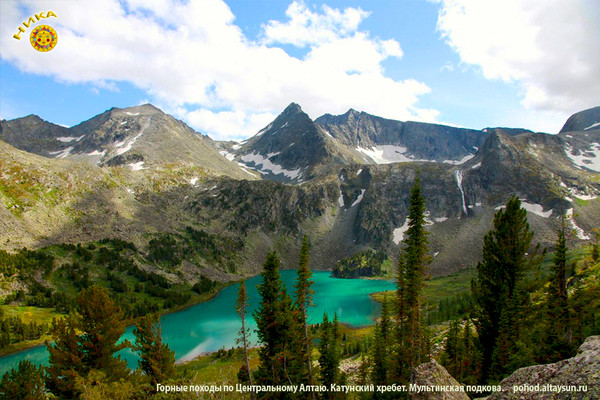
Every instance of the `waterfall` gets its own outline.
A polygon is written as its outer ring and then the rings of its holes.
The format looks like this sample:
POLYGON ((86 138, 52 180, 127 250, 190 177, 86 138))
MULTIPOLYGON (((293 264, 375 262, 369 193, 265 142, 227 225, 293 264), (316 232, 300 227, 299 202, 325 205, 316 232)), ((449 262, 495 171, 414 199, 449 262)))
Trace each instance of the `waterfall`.
POLYGON ((462 178, 463 178, 461 170, 457 170, 455 173, 457 184, 459 189, 461 193, 462 208, 465 214, 467 214, 467 209, 465 201, 465 197, 462 185, 462 178))

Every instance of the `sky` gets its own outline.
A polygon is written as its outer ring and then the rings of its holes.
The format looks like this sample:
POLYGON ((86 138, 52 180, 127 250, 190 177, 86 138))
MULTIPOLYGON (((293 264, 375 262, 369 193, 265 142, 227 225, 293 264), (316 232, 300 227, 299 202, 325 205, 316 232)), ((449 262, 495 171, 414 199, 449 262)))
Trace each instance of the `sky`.
POLYGON ((12 119, 32 114, 61 125, 72 126, 114 107, 122 108, 150 103, 217 140, 241 140, 253 135, 269 123, 291 102, 298 103, 313 120, 324 114, 343 114, 350 108, 386 118, 438 123, 477 129, 496 126, 524 128, 556 134, 571 114, 600 104, 600 0, 326 0, 322 1, 236 0, 34 0, 28 1, 0 0, 0 119, 12 119), (54 50, 39 53, 28 43, 32 29, 43 24, 53 27, 59 38, 54 50), (21 40, 13 38, 22 26, 21 40), (28 28, 22 24, 35 18, 28 28))

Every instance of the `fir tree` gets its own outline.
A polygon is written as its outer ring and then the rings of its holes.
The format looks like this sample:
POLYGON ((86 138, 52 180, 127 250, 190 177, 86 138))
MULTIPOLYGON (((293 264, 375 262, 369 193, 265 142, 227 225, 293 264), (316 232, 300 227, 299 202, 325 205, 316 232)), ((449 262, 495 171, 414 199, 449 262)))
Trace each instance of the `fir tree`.
POLYGON ((329 388, 333 384, 338 382, 339 378, 339 368, 340 356, 338 340, 339 336, 336 332, 339 332, 339 327, 337 321, 337 315, 334 316, 334 321, 330 323, 326 313, 324 313, 323 320, 321 326, 319 349, 320 354, 319 358, 319 362, 321 370, 321 378, 322 384, 329 388))
POLYGON ((421 194, 420 181, 417 175, 410 196, 409 201, 408 228, 404 242, 406 245, 399 257, 397 281, 397 308, 398 342, 395 366, 395 379, 401 383, 407 383, 414 368, 426 360, 429 350, 429 345, 422 317, 422 308, 423 304, 422 291, 424 286, 425 272, 426 267, 429 262, 427 233, 424 228, 425 224, 425 201, 421 194))
POLYGON ((49 355, 49 361, 47 385, 51 391, 60 396, 70 398, 76 397, 75 382, 77 378, 85 378, 90 371, 95 370, 103 373, 109 383, 126 377, 129 373, 126 362, 119 358, 115 358, 114 354, 130 345, 128 341, 117 344, 118 339, 124 334, 126 325, 122 311, 110 297, 107 289, 97 286, 82 290, 77 299, 77 312, 59 320, 53 320, 51 331, 54 343, 46 342, 49 355))
POLYGON ((558 232, 556 247, 554 252, 552 272, 550 283, 548 290, 547 305, 547 316, 549 323, 546 330, 545 351, 546 360, 553 362, 570 357, 572 352, 572 335, 570 324, 567 289, 567 249, 566 245, 564 221, 561 228, 558 232))
POLYGON ((150 378, 150 382, 153 387, 157 384, 175 376, 174 353, 168 346, 162 342, 161 329, 158 314, 148 314, 139 320, 133 332, 136 338, 136 342, 134 349, 139 352, 140 359, 138 362, 140 369, 150 378))
MULTIPOLYGON (((304 361, 298 357, 299 349, 303 348, 303 337, 294 305, 282 282, 279 272, 279 258, 274 251, 269 253, 263 266, 262 283, 258 285, 258 291, 261 297, 261 301, 258 309, 254 314, 258 329, 258 338, 262 345, 259 351, 260 364, 255 376, 258 384, 276 385, 286 383, 294 383, 302 381, 306 365, 304 361)), ((282 394, 282 398, 290 396, 282 394)))
MULTIPOLYGON (((295 284, 296 305, 299 312, 300 324, 303 330, 304 345, 299 357, 304 359, 308 374, 308 383, 313 384, 312 362, 310 358, 312 341, 309 334, 308 320, 308 307, 312 306, 312 294, 315 292, 310 288, 314 282, 311 279, 312 273, 309 267, 309 251, 310 247, 308 237, 304 234, 300 251, 296 285, 295 284)), ((315 393, 311 391, 313 400, 315 397, 315 393)))
POLYGON ((529 228, 525 210, 520 207, 520 200, 513 196, 508 200, 505 210, 499 210, 494 217, 494 229, 484 237, 483 256, 477 267, 477 279, 472 282, 472 290, 475 301, 475 320, 482 352, 482 367, 480 380, 485 383, 491 379, 498 379, 514 366, 514 359, 519 338, 520 320, 519 315, 527 298, 519 286, 525 273, 533 263, 539 262, 536 249, 528 258, 527 254, 530 249, 533 233, 529 228))
POLYGON ((475 344, 475 339, 472 333, 470 320, 466 318, 461 339, 462 343, 460 347, 462 352, 460 355, 460 376, 456 378, 462 383, 469 385, 473 385, 476 384, 479 374, 480 360, 480 354, 475 344))
MULTIPOLYGON (((237 341, 242 343, 244 350, 244 356, 245 364, 242 368, 243 370, 245 366, 245 371, 240 373, 247 376, 240 376, 242 382, 247 382, 251 385, 253 385, 252 376, 250 369, 248 351, 248 344, 249 346, 248 337, 249 333, 246 328, 246 309, 248 305, 248 301, 245 280, 239 284, 239 288, 236 306, 236 310, 241 320, 242 326, 239 333, 240 337, 237 341)), ((251 392, 252 399, 256 399, 255 393, 251 392)))
POLYGON ((389 383, 389 371, 390 367, 389 350, 391 346, 391 338, 392 334, 391 329, 391 324, 388 305, 386 296, 384 296, 384 300, 382 306, 381 317, 380 321, 376 323, 372 355, 372 370, 371 374, 372 382, 376 385, 384 385, 389 383))
POLYGON ((446 341, 441 361, 443 366, 447 369, 448 373, 458 380, 461 376, 460 366, 461 352, 460 328, 459 321, 454 320, 450 322, 449 328, 446 334, 446 341))

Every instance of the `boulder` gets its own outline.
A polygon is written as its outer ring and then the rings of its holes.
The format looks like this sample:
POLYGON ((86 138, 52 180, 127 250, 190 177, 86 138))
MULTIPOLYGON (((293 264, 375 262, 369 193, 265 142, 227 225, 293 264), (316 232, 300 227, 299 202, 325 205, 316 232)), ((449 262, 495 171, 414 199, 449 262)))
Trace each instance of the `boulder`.
POLYGON ((487 400, 510 399, 567 399, 571 400, 600 399, 600 336, 591 336, 581 345, 576 356, 552 364, 536 365, 519 369, 501 382, 502 392, 493 393, 487 400))
POLYGON ((470 400, 465 392, 448 390, 439 390, 442 388, 458 388, 462 385, 454 379, 443 366, 439 365, 434 358, 430 362, 419 365, 416 369, 412 384, 419 387, 429 388, 433 391, 424 390, 418 393, 413 389, 410 396, 411 399, 420 400, 470 400))

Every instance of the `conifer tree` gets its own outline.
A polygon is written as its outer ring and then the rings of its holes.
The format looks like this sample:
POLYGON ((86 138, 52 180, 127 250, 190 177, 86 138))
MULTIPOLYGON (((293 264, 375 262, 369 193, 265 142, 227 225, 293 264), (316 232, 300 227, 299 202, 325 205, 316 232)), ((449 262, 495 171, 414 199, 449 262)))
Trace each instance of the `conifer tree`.
POLYGON ((269 253, 263 265, 262 282, 258 286, 258 291, 261 297, 261 301, 258 309, 254 314, 258 329, 257 334, 262 346, 259 350, 260 365, 255 375, 258 384, 276 385, 286 383, 296 383, 302 381, 306 365, 298 356, 299 349, 303 347, 303 337, 294 306, 281 280, 279 269, 279 259, 275 251, 269 253))
MULTIPOLYGON (((315 292, 310 288, 314 282, 311 279, 312 273, 309 267, 309 252, 310 246, 308 237, 304 234, 300 251, 297 275, 297 279, 295 287, 296 305, 299 312, 300 323, 303 330, 304 346, 299 355, 300 359, 304 357, 308 374, 308 383, 313 384, 312 362, 310 358, 312 341, 309 334, 308 323, 308 307, 312 306, 312 294, 315 292)), ((315 393, 311 391, 313 400, 315 397, 315 393)))
POLYGON ((547 305, 547 317, 549 322, 546 330, 545 351, 546 359, 551 362, 560 360, 570 357, 573 349, 571 345, 572 337, 569 314, 567 288, 567 248, 566 244, 564 220, 562 226, 558 233, 557 241, 553 259, 552 273, 548 290, 547 305))
POLYGON ((388 302, 385 295, 382 307, 380 322, 376 323, 372 355, 372 369, 371 374, 372 380, 375 385, 384 385, 389 383, 390 365, 389 353, 391 345, 391 340, 392 336, 388 302))
POLYGON ((5 400, 19 399, 36 400, 46 400, 44 381, 43 378, 43 368, 35 365, 28 360, 24 360, 19 362, 17 369, 12 369, 4 374, 0 382, 0 399, 5 400))
POLYGON ((477 279, 472 282, 472 290, 475 301, 474 315, 482 353, 482 366, 480 382, 499 379, 514 366, 511 358, 517 353, 516 348, 519 338, 519 316, 526 298, 519 285, 525 273, 534 262, 539 262, 536 249, 528 258, 527 254, 530 249, 533 233, 528 227, 526 211, 520 207, 520 200, 513 195, 507 202, 505 210, 500 210, 495 214, 493 223, 494 227, 484 238, 482 261, 477 264, 477 279))
MULTIPOLYGON (((236 310, 241 320, 242 326, 239 333, 240 337, 237 341, 242 343, 244 349, 245 371, 244 371, 247 377, 242 378, 244 382, 248 381, 250 385, 253 385, 252 375, 250 369, 248 353, 248 337, 249 333, 246 328, 246 309, 248 305, 248 300, 245 281, 242 281, 239 285, 238 295, 236 305, 236 310)), ((251 392, 252 399, 256 399, 255 393, 251 392)))
POLYGON ((442 356, 442 364, 454 378, 459 379, 461 375, 460 366, 461 353, 460 350, 460 328, 459 321, 453 319, 446 334, 446 342, 444 348, 444 352, 442 356))
POLYGON ((429 350, 429 344, 424 325, 421 311, 423 305, 422 292, 424 285, 426 267, 429 262, 427 233, 424 228, 425 224, 425 202, 421 192, 419 177, 417 176, 410 195, 409 201, 408 228, 404 242, 406 246, 399 255, 397 282, 397 306, 398 342, 395 366, 395 379, 401 383, 407 383, 414 368, 426 360, 429 350))
POLYGON ((329 322, 328 316, 325 312, 321 326, 319 349, 320 354, 319 361, 321 372, 321 376, 322 384, 329 388, 333 383, 337 383, 339 378, 339 365, 340 359, 338 339, 339 326, 337 320, 337 314, 335 314, 333 322, 329 322))
POLYGON ((159 318, 157 314, 148 314, 139 320, 133 332, 136 338, 136 342, 134 349, 139 352, 140 359, 138 362, 140 368, 150 379, 151 386, 153 386, 175 376, 175 360, 174 353, 167 345, 162 342, 161 330, 159 318))
POLYGON ((82 290, 77 299, 76 313, 59 320, 54 319, 50 330, 53 337, 54 343, 46 342, 49 355, 49 361, 47 385, 50 390, 59 396, 70 398, 77 397, 75 382, 77 378, 85 378, 90 371, 95 370, 103 373, 109 383, 126 377, 129 373, 126 362, 119 358, 115 358, 114 354, 130 345, 128 341, 117 344, 118 339, 124 334, 126 325, 122 310, 110 297, 107 289, 97 286, 93 286, 87 289, 82 290))
POLYGON ((480 354, 475 344, 475 339, 472 333, 470 320, 466 318, 461 339, 462 343, 460 347, 462 352, 460 356, 460 376, 456 377, 461 383, 472 385, 476 384, 479 374, 480 358, 480 354))

